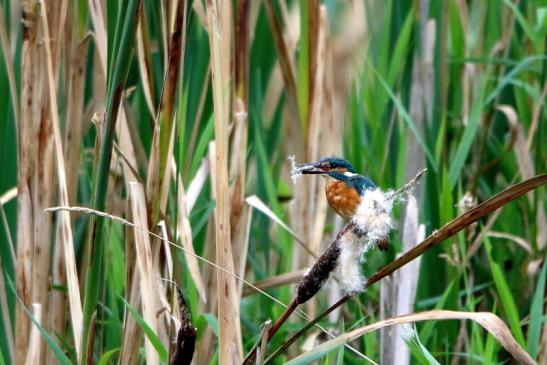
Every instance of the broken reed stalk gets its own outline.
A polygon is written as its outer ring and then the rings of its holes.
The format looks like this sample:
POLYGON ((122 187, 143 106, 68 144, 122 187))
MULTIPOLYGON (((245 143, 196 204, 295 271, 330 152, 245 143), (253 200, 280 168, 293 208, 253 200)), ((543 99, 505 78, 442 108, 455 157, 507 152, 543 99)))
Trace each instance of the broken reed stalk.
MULTIPOLYGON (((365 289, 384 278, 424 253, 434 247, 463 230, 470 225, 492 212, 504 206, 532 190, 536 189, 547 183, 547 174, 541 174, 510 187, 494 196, 454 219, 438 230, 434 232, 419 244, 379 270, 366 281, 365 289)), ((266 360, 265 364, 268 364, 284 351, 301 336, 322 319, 353 297, 356 294, 350 294, 345 296, 322 313, 310 322, 290 338, 281 346, 266 360)))
POLYGON ((178 303, 178 307, 180 312, 181 325, 171 344, 169 365, 190 365, 192 361, 194 353, 197 335, 197 331, 191 320, 191 315, 186 301, 180 288, 176 287, 178 303))

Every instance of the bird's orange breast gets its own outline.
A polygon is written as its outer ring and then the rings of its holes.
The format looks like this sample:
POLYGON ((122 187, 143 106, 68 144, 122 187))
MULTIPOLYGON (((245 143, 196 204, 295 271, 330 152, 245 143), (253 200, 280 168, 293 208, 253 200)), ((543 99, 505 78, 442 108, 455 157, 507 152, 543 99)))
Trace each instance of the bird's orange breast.
POLYGON ((341 181, 333 181, 335 182, 328 183, 325 188, 327 200, 331 208, 344 218, 348 220, 354 215, 361 200, 359 193, 355 189, 350 187, 345 183, 341 181))

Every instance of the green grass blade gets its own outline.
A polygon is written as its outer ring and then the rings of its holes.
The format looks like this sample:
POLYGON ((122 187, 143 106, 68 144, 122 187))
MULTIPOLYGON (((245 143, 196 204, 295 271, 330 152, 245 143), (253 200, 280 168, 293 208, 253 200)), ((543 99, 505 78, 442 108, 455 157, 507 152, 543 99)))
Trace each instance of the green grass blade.
POLYGON ((468 156, 474 139, 478 130, 484 105, 483 101, 486 84, 486 79, 479 80, 478 95, 474 98, 476 99, 472 107, 469 120, 467 126, 466 126, 459 145, 449 167, 449 183, 452 190, 454 189, 460 177, 463 167, 468 156))
POLYGON ((152 344, 159 355, 161 363, 167 363, 168 358, 168 354, 161 340, 149 326, 144 319, 130 303, 123 298, 121 298, 130 312, 138 323, 141 328, 145 334, 152 344))
POLYGON ((521 346, 525 347, 524 335, 520 323, 519 313, 511 290, 506 280, 502 269, 494 260, 492 256, 492 246, 489 239, 486 235, 484 242, 493 279, 502 305, 508 319, 509 325, 514 336, 521 346))
POLYGON ((431 165, 432 169, 436 172, 438 171, 438 167, 436 163, 433 155, 421 134, 403 104, 401 100, 396 96, 387 83, 384 79, 370 62, 370 61, 367 62, 381 84, 384 89, 389 95, 391 99, 395 105, 399 114, 403 119, 416 138, 419 144, 431 165))
POLYGON ((541 329, 543 324, 542 317, 544 317, 543 312, 543 306, 545 294, 545 285, 547 270, 547 263, 543 262, 543 267, 539 276, 530 311, 529 328, 528 326, 527 350, 532 358, 536 358, 539 352, 541 343, 541 329))
POLYGON ((400 327, 404 326, 407 337, 404 338, 405 342, 411 351, 414 356, 421 364, 428 365, 440 365, 440 363, 435 359, 431 353, 423 344, 420 340, 414 325, 410 324, 400 325, 400 327))
POLYGON ((501 79, 498 85, 486 98, 484 104, 486 105, 493 101, 504 88, 506 86, 512 82, 519 73, 527 69, 529 65, 534 63, 547 60, 547 56, 541 55, 533 55, 525 58, 521 61, 509 72, 501 79))
MULTIPOLYGON (((124 18, 124 25, 118 48, 114 50, 115 67, 113 71, 108 73, 112 75, 108 83, 105 123, 95 181, 93 203, 94 210, 104 211, 108 186, 108 181, 116 121, 121 100, 132 58, 134 42, 141 4, 141 0, 131 0, 128 5, 126 13, 119 16, 124 18)), ((91 322, 98 301, 99 291, 101 280, 104 245, 103 238, 104 218, 92 216, 90 220, 87 248, 87 272, 85 284, 85 294, 83 310, 83 323, 82 348, 87 350, 83 353, 82 362, 86 363, 87 359, 91 354, 85 353, 88 349, 87 345, 91 322)))
POLYGON ((98 363, 98 365, 108 365, 110 361, 114 355, 115 354, 120 351, 120 348, 116 348, 106 352, 102 355, 98 363))
POLYGON ((60 363, 64 365, 71 365, 72 361, 66 356, 64 352, 57 343, 40 324, 36 320, 32 314, 26 306, 18 294, 12 279, 6 275, 6 281, 10 289, 15 296, 18 303, 23 309, 29 318, 38 329, 43 338, 55 355, 60 363))

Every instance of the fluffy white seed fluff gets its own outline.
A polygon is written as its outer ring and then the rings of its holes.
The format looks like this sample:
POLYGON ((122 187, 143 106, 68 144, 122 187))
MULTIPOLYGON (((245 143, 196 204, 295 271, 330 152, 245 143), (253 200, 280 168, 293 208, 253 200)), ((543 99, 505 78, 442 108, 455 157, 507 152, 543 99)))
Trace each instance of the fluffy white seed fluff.
POLYGON ((354 231, 349 231, 344 234, 339 241, 340 253, 337 264, 336 273, 340 284, 346 294, 355 294, 363 291, 366 283, 366 279, 362 273, 362 265, 365 255, 379 240, 387 238, 391 229, 393 228, 391 213, 393 206, 393 199, 390 199, 388 194, 384 193, 379 189, 374 190, 367 190, 363 196, 357 211, 352 220, 357 229, 358 233, 354 231))
POLYGON ((355 214, 352 218, 353 223, 364 232, 366 232, 366 239, 375 242, 382 239, 386 239, 393 227, 391 214, 394 200, 389 196, 391 196, 390 192, 385 193, 378 189, 373 190, 366 190, 361 199, 361 202, 355 214))
POLYGON ((336 268, 336 275, 340 285, 346 294, 351 295, 363 291, 365 286, 366 280, 362 272, 362 264, 364 261, 364 255, 369 251, 373 244, 373 241, 368 241, 363 237, 357 236, 353 231, 349 231, 341 237, 339 242, 340 252, 336 268))
POLYGON ((296 166, 295 157, 294 155, 290 155, 289 157, 288 155, 288 161, 289 161, 291 165, 291 169, 290 176, 293 183, 295 185, 302 174, 300 169, 296 166))

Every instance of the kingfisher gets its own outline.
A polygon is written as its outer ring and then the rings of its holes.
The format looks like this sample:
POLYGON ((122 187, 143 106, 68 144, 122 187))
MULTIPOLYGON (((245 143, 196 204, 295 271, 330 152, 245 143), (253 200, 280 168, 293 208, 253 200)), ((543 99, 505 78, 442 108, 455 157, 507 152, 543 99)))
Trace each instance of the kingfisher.
MULTIPOLYGON (((377 189, 377 186, 368 178, 358 174, 350 163, 342 158, 336 157, 327 157, 318 162, 302 164, 298 166, 298 171, 303 174, 319 174, 325 176, 328 180, 325 186, 326 197, 330 207, 339 215, 347 221, 355 214, 365 191, 377 189)), ((387 251, 388 247, 387 239, 378 242, 379 249, 383 251, 387 251)))

